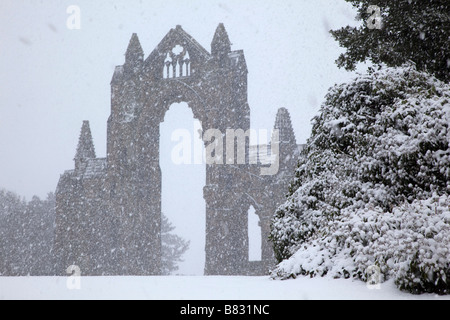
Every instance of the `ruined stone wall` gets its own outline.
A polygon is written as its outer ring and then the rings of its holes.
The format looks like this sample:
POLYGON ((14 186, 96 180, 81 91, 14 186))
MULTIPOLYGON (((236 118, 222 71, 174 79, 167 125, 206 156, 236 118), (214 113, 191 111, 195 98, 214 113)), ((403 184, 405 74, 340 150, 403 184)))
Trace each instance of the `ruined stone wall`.
MULTIPOLYGON (((76 170, 67 172, 61 177, 56 194, 57 207, 55 248, 57 274, 64 274, 67 267, 73 264, 78 265, 84 274, 145 275, 159 274, 161 266, 161 176, 159 148, 160 126, 168 109, 174 102, 186 102, 202 125, 203 133, 212 128, 224 133, 229 129, 247 131, 250 127, 250 110, 247 100, 247 68, 243 51, 231 51, 231 45, 224 27, 221 23, 215 32, 210 54, 179 26, 171 30, 146 60, 137 36, 133 34, 128 47, 123 65, 116 67, 111 83, 111 112, 108 122, 106 159, 96 159, 88 124, 84 123, 75 161, 76 170)), ((215 137, 223 141, 223 153, 216 159, 222 164, 206 164, 206 178, 204 192, 206 207, 206 253, 205 275, 253 275, 266 273, 274 262, 272 249, 268 239, 271 218, 278 205, 284 201, 284 194, 294 171, 297 147, 287 111, 279 109, 274 129, 280 129, 280 170, 274 176, 263 176, 260 169, 268 164, 249 162, 250 148, 248 138, 245 144, 245 163, 238 163, 236 151, 231 163, 227 163, 226 136, 215 137), (248 262, 248 209, 254 207, 261 221, 262 239, 262 262, 248 262)), ((205 141, 206 147, 212 141, 205 141)))
POLYGON ((106 175, 101 173, 94 176, 87 176, 81 172, 69 171, 61 176, 56 192, 55 244, 54 253, 56 258, 55 273, 59 275, 66 275, 66 269, 73 264, 79 266, 83 273, 89 275, 95 275, 112 274, 111 265, 112 260, 111 251, 113 244, 113 227, 106 195, 104 189, 106 175))

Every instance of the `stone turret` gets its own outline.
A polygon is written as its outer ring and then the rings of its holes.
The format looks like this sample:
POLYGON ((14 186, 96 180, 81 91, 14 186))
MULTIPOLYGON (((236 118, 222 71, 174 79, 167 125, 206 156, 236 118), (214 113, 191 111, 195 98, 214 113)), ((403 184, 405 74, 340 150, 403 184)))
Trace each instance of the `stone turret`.
MULTIPOLYGON (((275 130, 279 130, 279 142, 280 177, 280 181, 285 180, 290 180, 290 177, 297 163, 298 149, 296 141, 295 134, 293 129, 289 112, 286 108, 280 108, 277 113, 275 122, 274 127, 275 130)), ((284 184, 282 188, 286 188, 284 184)))
POLYGON ((85 169, 88 160, 96 158, 95 150, 92 137, 90 128, 89 121, 83 121, 83 123, 81 131, 77 148, 76 154, 74 158, 75 164, 75 170, 78 172, 85 169))
POLYGON ((286 108, 279 108, 278 112, 277 113, 274 128, 279 130, 279 133, 280 143, 295 146, 296 144, 295 134, 293 129, 289 112, 286 108))
POLYGON ((231 51, 231 43, 229 39, 228 35, 223 23, 220 23, 217 28, 214 35, 211 45, 211 53, 214 58, 218 61, 220 66, 223 67, 226 63, 228 59, 228 55, 231 51))
POLYGON ((125 61, 124 68, 125 74, 128 74, 132 75, 140 71, 143 65, 144 59, 144 52, 141 45, 138 37, 136 33, 133 33, 128 46, 127 50, 125 54, 125 61))

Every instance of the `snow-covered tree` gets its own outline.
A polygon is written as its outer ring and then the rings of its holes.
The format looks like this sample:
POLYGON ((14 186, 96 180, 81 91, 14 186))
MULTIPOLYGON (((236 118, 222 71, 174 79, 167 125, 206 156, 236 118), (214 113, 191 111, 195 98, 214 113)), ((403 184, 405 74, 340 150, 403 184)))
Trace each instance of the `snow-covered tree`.
POLYGON ((12 192, 0 191, 0 275, 12 276, 33 275, 53 275, 53 260, 52 255, 54 214, 55 198, 52 192, 49 194, 46 200, 41 200, 37 197, 33 197, 28 204, 12 192))
POLYGON ((46 200, 42 200, 35 196, 27 205, 24 215, 25 223, 24 221, 23 248, 26 248, 26 260, 23 266, 27 274, 38 276, 54 274, 53 265, 54 261, 52 253, 54 231, 55 209, 55 194, 49 193, 46 200))
POLYGON ((18 255, 18 251, 16 246, 17 240, 16 230, 20 229, 19 217, 25 212, 26 204, 18 195, 8 191, 0 189, 0 275, 14 275, 15 271, 13 261, 13 257, 18 255))
POLYGON ((277 211, 272 223, 271 235, 277 259, 282 262, 273 272, 273 276, 282 278, 303 274, 366 278, 366 268, 377 264, 385 277, 395 277, 400 288, 414 292, 432 291, 447 292, 450 286, 446 281, 450 268, 450 251, 447 247, 450 236, 450 199, 448 195, 450 188, 450 86, 424 72, 420 72, 410 65, 399 68, 386 68, 357 77, 354 81, 331 88, 318 116, 314 118, 312 133, 305 148, 286 202, 277 211))
POLYGON ((409 61, 414 62, 419 70, 434 74, 439 80, 450 82, 450 2, 446 0, 402 0, 398 1, 386 0, 345 0, 354 6, 358 12, 357 19, 363 22, 360 27, 352 27, 348 26, 331 32, 342 47, 348 50, 337 59, 338 66, 351 70, 354 70, 357 63, 369 60, 376 64, 384 63, 390 66, 399 66, 409 61), (372 27, 379 12, 381 18, 380 29, 372 27), (379 11, 373 10, 376 5, 379 11))
POLYGON ((183 254, 189 249, 190 242, 185 240, 177 235, 171 232, 176 229, 164 214, 162 214, 161 219, 162 226, 161 229, 162 253, 162 275, 169 275, 174 272, 178 270, 178 263, 183 261, 182 258, 183 254))

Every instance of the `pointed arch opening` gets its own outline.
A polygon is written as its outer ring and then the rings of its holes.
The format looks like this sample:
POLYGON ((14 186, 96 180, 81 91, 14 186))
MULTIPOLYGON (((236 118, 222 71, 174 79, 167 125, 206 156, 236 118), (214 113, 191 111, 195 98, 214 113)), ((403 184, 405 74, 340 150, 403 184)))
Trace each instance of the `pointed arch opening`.
POLYGON ((249 261, 262 261, 262 233, 260 219, 256 212, 255 208, 251 205, 248 211, 248 258, 249 261))
POLYGON ((166 113, 164 119, 160 126, 160 157, 162 197, 161 210, 175 228, 172 233, 189 242, 189 248, 181 257, 182 261, 177 263, 178 270, 171 271, 170 275, 203 275, 205 267, 206 209, 203 193, 206 179, 206 167, 202 161, 204 145, 198 132, 201 128, 200 122, 194 118, 193 113, 186 102, 172 104, 166 113))

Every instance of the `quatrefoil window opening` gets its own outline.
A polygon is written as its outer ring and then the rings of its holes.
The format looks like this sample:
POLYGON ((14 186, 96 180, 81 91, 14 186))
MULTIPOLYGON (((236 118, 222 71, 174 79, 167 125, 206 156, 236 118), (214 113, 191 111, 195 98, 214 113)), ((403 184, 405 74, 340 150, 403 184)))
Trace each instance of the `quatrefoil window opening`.
POLYGON ((166 57, 164 61, 163 72, 163 78, 166 79, 170 78, 187 77, 191 75, 190 57, 188 51, 180 45, 177 45, 171 49, 168 53, 167 51, 166 57))

